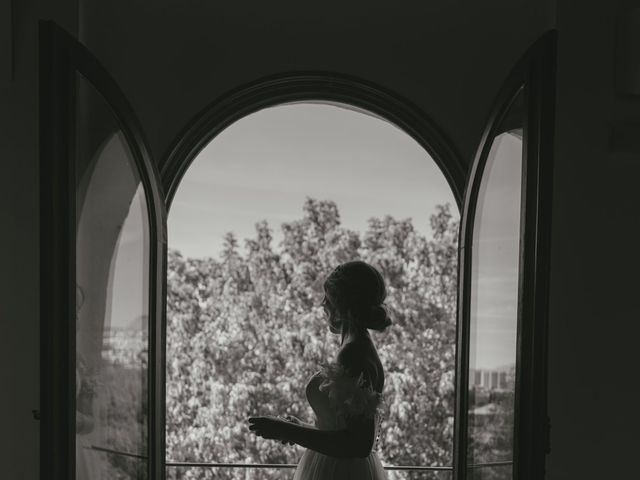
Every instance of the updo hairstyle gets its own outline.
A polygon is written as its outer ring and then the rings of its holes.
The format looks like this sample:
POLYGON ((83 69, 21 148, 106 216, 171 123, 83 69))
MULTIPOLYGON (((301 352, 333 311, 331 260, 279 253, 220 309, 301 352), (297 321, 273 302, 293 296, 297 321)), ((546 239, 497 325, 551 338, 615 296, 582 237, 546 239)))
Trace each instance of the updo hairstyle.
POLYGON ((341 314, 351 313, 357 324, 368 329, 379 331, 383 331, 392 323, 383 304, 387 293, 383 277, 376 268, 363 261, 352 261, 340 265, 334 269, 324 282, 325 294, 334 308, 341 314))

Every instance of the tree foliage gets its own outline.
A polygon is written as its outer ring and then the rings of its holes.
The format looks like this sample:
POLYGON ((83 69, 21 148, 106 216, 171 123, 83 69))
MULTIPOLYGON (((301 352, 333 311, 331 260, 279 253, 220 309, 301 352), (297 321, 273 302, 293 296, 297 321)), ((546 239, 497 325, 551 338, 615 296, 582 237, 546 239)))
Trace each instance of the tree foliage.
MULTIPOLYGON (((228 232, 220 259, 187 258, 175 250, 169 250, 167 314, 167 459, 177 461, 297 463, 303 449, 250 436, 245 419, 252 414, 295 415, 312 424, 314 417, 304 395, 304 385, 321 364, 336 358, 339 339, 330 333, 321 307, 323 279, 337 264, 360 258, 379 268, 388 285, 387 306, 394 323, 385 333, 374 336, 386 374, 384 418, 379 450, 383 463, 405 465, 452 465, 454 397, 456 281, 458 224, 447 205, 438 207, 431 218, 432 239, 417 233, 410 219, 398 220, 391 216, 371 218, 363 235, 342 226, 336 203, 308 198, 304 204, 302 218, 282 225, 283 240, 277 248, 273 245, 272 231, 265 221, 256 223, 254 237, 245 240, 245 252, 240 252, 238 238, 228 232)), ((258 473, 229 469, 184 469, 179 478, 245 478, 258 473)), ((264 470, 259 478, 282 478, 283 472, 264 470)))

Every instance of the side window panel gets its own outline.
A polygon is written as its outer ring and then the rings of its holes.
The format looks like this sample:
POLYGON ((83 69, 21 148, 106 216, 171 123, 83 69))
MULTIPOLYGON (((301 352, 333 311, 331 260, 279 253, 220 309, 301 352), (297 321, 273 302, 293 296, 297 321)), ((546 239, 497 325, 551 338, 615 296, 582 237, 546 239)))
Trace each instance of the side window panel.
POLYGON ((77 103, 76 120, 76 364, 75 368, 76 414, 76 479, 147 479, 148 437, 148 376, 149 270, 150 258, 148 209, 140 174, 129 145, 107 103, 87 80, 78 73, 76 80, 77 103))
POLYGON ((482 166, 479 188, 477 192, 472 229, 469 311, 469 359, 467 427, 467 479, 511 479, 514 445, 514 409, 518 329, 521 234, 521 207, 523 168, 523 120, 521 114, 522 88, 512 103, 490 143, 490 148, 482 166))

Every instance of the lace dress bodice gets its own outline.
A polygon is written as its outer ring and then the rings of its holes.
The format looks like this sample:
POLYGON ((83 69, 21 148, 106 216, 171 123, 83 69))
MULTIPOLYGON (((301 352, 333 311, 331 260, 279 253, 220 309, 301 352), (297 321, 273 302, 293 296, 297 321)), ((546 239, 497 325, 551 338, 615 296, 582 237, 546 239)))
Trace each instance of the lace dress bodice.
POLYGON ((375 432, 376 438, 372 452, 366 458, 343 458, 331 457, 309 449, 305 451, 295 471, 293 480, 387 480, 387 475, 377 453, 379 438, 382 399, 381 394, 371 387, 372 382, 366 380, 362 374, 358 379, 348 375, 344 368, 337 364, 330 364, 325 366, 311 377, 306 386, 306 397, 316 416, 316 427, 323 430, 340 430, 346 427, 346 423, 349 416, 365 415, 374 418, 376 427, 375 432))
POLYGON ((306 397, 316 416, 316 427, 323 430, 339 430, 346 427, 346 418, 351 415, 364 415, 374 418, 376 427, 375 432, 376 438, 373 450, 377 451, 380 427, 382 419, 382 395, 374 390, 365 379, 363 375, 358 378, 354 378, 348 375, 344 367, 338 364, 330 364, 325 366, 311 377, 306 386, 306 397))

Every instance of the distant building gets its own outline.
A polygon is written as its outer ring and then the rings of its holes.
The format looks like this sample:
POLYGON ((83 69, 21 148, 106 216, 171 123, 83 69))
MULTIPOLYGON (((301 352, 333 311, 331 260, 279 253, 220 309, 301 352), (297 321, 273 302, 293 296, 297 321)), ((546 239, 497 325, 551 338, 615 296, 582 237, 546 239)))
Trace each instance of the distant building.
POLYGON ((504 390, 513 389, 513 385, 509 382, 509 372, 513 370, 513 366, 507 366, 494 369, 470 369, 469 376, 470 386, 475 387, 479 387, 488 390, 504 390))

